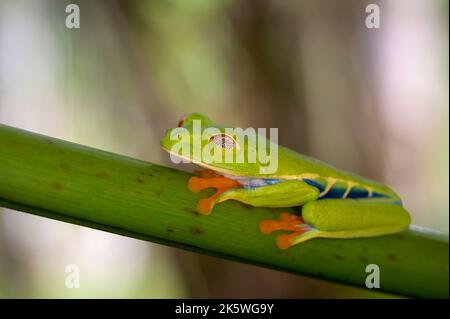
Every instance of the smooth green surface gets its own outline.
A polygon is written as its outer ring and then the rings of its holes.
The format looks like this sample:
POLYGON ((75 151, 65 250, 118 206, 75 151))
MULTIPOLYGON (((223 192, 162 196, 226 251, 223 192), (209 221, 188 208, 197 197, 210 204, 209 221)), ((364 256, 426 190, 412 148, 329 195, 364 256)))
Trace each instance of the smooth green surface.
POLYGON ((283 251, 276 248, 274 236, 262 235, 257 228, 261 219, 278 217, 274 210, 250 207, 231 201, 216 206, 212 216, 203 216, 195 213, 196 202, 206 194, 193 194, 187 190, 186 184, 190 174, 40 135, 0 125, 0 204, 5 207, 151 241, 287 271, 336 281, 364 287, 367 274, 364 270, 368 264, 376 264, 380 267, 381 289, 388 292, 417 297, 448 297, 448 238, 425 231, 412 230, 396 235, 365 239, 316 239, 283 251))

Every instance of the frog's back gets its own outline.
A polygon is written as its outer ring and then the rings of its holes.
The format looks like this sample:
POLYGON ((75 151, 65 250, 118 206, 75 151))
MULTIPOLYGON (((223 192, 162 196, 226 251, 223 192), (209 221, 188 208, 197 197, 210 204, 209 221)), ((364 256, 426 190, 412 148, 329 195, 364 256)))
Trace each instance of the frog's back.
POLYGON ((280 150, 283 155, 279 157, 279 166, 277 172, 273 177, 281 179, 300 179, 324 191, 329 186, 328 194, 333 198, 352 197, 381 197, 400 198, 392 189, 387 186, 369 179, 344 171, 326 163, 308 156, 303 155, 289 149, 280 146, 280 150), (368 196, 362 196, 365 192, 368 196))

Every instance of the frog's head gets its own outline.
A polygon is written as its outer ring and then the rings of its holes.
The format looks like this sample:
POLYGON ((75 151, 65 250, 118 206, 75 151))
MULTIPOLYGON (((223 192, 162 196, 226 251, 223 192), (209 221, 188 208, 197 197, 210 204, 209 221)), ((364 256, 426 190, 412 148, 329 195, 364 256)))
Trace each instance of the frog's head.
POLYGON ((264 173, 264 168, 267 164, 261 165, 257 150, 257 139, 263 138, 266 139, 266 148, 269 149, 271 142, 251 129, 245 130, 245 134, 241 134, 242 129, 236 129, 217 124, 204 115, 197 113, 192 113, 181 120, 176 128, 169 129, 161 141, 162 148, 170 153, 172 158, 179 158, 196 164, 224 175, 230 175, 252 177, 270 177, 271 174, 264 173))

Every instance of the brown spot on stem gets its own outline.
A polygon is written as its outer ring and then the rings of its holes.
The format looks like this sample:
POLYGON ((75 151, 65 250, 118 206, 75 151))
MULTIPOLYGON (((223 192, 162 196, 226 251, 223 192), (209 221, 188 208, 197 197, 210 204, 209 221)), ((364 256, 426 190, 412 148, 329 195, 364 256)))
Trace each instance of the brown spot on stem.
POLYGON ((200 215, 199 214, 195 209, 188 207, 184 209, 186 210, 184 211, 186 211, 196 216, 200 215))
POLYGON ((171 234, 175 232, 172 228, 167 228, 166 230, 168 234, 171 234))
POLYGON ((163 186, 156 192, 156 196, 159 197, 161 196, 164 191, 165 187, 164 183, 163 186))
POLYGON ((358 257, 359 260, 365 263, 368 263, 370 261, 365 257, 359 256, 361 257, 358 257))
POLYGON ((57 182, 54 182, 52 186, 57 190, 62 190, 64 188, 62 184, 60 182, 56 181, 57 182))
POLYGON ((394 255, 388 255, 388 259, 391 261, 396 261, 397 259, 398 258, 394 255))
POLYGON ((139 183, 144 183, 144 180, 140 178, 138 178, 137 181, 139 183))
POLYGON ((69 171, 70 173, 70 168, 68 164, 64 163, 62 163, 59 165, 61 169, 68 173, 69 171))
POLYGON ((106 178, 110 176, 110 173, 105 171, 100 171, 102 172, 98 172, 96 175, 96 177, 101 178, 106 178))
POLYGON ((199 228, 195 227, 193 228, 191 228, 191 234, 196 235, 201 235, 203 232, 203 230, 199 228))

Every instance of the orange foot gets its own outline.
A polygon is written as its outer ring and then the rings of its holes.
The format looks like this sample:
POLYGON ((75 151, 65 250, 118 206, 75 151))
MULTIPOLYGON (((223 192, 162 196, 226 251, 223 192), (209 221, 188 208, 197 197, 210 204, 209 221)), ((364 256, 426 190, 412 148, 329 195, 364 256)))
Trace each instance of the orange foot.
POLYGON ((196 193, 208 188, 216 188, 217 192, 208 198, 201 199, 198 203, 197 207, 197 211, 202 214, 206 215, 210 214, 213 206, 213 203, 221 194, 230 189, 235 188, 240 186, 240 184, 234 180, 221 176, 217 174, 212 171, 206 170, 208 171, 199 171, 200 177, 195 176, 190 178, 188 182, 188 187, 191 191, 196 193))
POLYGON ((283 212, 280 215, 280 220, 262 220, 259 226, 261 232, 265 234, 270 234, 274 231, 281 230, 293 231, 291 234, 285 234, 277 236, 277 247, 280 249, 288 249, 292 244, 292 240, 301 234, 311 229, 304 225, 304 220, 300 216, 283 212))

